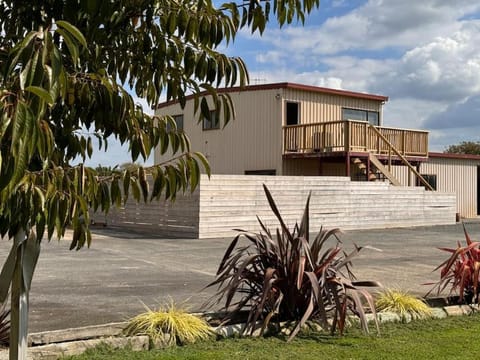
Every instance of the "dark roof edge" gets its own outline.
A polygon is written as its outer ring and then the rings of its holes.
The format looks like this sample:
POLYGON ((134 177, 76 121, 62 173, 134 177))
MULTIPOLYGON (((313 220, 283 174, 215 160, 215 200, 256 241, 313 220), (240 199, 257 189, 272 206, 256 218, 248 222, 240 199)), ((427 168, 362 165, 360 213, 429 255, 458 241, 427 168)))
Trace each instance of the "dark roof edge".
POLYGON ((479 160, 480 162, 480 155, 466 154, 457 154, 447 153, 433 152, 429 152, 429 157, 436 158, 454 159, 467 160, 479 160))
MULTIPOLYGON (((222 93, 226 93, 244 91, 254 91, 278 89, 286 88, 310 92, 344 96, 358 98, 368 100, 382 101, 384 102, 388 101, 388 97, 386 96, 343 90, 300 84, 296 83, 283 82, 277 83, 254 85, 250 85, 243 87, 218 88, 217 92, 222 93)), ((157 108, 163 108, 178 103, 178 101, 170 101, 159 104, 157 108)), ((193 98, 193 94, 186 97, 187 101, 193 98)), ((202 94, 207 94, 207 92, 203 92, 202 94)))

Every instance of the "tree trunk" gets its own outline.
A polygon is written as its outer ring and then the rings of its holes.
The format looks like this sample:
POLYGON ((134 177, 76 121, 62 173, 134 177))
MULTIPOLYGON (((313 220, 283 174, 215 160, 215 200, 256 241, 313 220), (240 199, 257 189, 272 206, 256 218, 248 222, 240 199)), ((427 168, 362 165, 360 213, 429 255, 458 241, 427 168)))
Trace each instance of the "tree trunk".
POLYGON ((9 354, 11 360, 17 359, 24 360, 27 358, 27 351, 29 292, 34 272, 38 259, 40 251, 40 240, 33 231, 21 229, 15 234, 11 251, 6 261, 0 274, 0 297, 2 301, 6 299, 8 292, 9 285, 11 284, 11 312, 10 349, 9 354))
POLYGON ((13 244, 16 248, 17 253, 11 287, 11 319, 9 360, 26 360, 27 356, 28 316, 28 292, 25 285, 24 270, 24 258, 26 243, 26 232, 22 229, 15 235, 13 244))

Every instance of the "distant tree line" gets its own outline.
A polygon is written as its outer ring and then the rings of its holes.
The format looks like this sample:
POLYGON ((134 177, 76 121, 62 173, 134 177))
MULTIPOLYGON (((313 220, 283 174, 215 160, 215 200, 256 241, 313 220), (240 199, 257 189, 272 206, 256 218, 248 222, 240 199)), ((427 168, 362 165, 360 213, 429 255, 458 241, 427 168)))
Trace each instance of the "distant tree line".
POLYGON ((449 145, 445 150, 444 152, 446 153, 459 154, 467 154, 480 155, 480 141, 463 141, 458 144, 453 145, 449 145))
POLYGON ((125 163, 124 163, 119 166, 111 167, 113 166, 104 166, 100 164, 95 168, 97 175, 102 176, 109 176, 116 172, 122 172, 126 170, 131 171, 136 171, 141 165, 137 163, 133 162, 127 162, 125 163))

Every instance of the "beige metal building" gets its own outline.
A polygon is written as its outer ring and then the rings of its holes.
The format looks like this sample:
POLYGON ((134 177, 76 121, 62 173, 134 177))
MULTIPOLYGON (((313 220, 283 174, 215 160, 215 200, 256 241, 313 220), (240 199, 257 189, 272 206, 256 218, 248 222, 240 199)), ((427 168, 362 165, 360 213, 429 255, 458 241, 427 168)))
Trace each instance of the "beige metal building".
MULTIPOLYGON (((479 201, 480 203, 480 187, 479 179, 480 170, 480 156, 475 155, 455 154, 438 153, 430 152, 427 162, 421 163, 419 170, 420 174, 429 182, 436 191, 443 192, 451 192, 456 193, 457 211, 462 217, 469 218, 477 217, 480 213, 479 201)), ((404 167, 394 167, 393 172, 403 185, 414 182, 406 172, 404 167)))
MULTIPOLYGON (((477 196, 478 192, 477 171, 480 158, 461 158, 428 153, 428 131, 383 127, 383 104, 389 99, 385 96, 330 89, 290 83, 277 83, 219 90, 229 93, 235 105, 236 118, 224 127, 222 116, 218 117, 218 121, 207 119, 199 120, 200 115, 193 112, 193 98, 188 98, 184 109, 177 103, 164 103, 155 111, 159 115, 170 115, 174 117, 178 127, 184 130, 191 140, 192 150, 202 152, 210 162, 213 174, 332 176, 346 176, 359 181, 389 181, 394 185, 422 185, 431 190, 433 179, 437 179, 436 190, 457 193, 457 210, 463 217, 477 216, 477 196)), ((161 156, 157 150, 155 154, 155 164, 165 160, 169 155, 161 156)))
MULTIPOLYGON (((190 137, 193 150, 200 151, 206 155, 212 167, 212 172, 218 174, 272 173, 279 175, 293 175, 308 172, 320 176, 336 167, 327 165, 325 169, 321 169, 318 164, 333 162, 347 168, 345 156, 359 150, 364 155, 366 150, 381 151, 383 146, 369 127, 370 124, 386 133, 407 134, 407 143, 420 136, 421 143, 411 150, 413 156, 427 157, 427 133, 423 132, 386 128, 382 128, 382 106, 389 99, 384 96, 367 94, 288 83, 273 84, 250 86, 242 89, 238 88, 225 89, 230 95, 235 105, 236 119, 223 128, 223 119, 213 126, 209 121, 198 121, 199 114, 195 115, 193 109, 193 100, 189 98, 183 111, 178 103, 163 103, 157 110, 157 115, 171 115, 190 137), (312 161, 318 165, 312 167, 312 161), (317 160, 324 157, 323 162, 317 160)), ((161 158, 157 151, 155 160, 160 162, 161 158)))

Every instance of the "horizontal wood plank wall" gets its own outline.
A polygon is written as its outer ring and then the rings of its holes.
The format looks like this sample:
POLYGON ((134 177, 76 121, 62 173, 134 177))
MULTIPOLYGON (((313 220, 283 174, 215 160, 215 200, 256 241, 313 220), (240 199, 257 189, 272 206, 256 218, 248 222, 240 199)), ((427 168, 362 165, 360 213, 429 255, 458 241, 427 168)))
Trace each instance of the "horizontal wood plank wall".
POLYGON ((199 192, 198 188, 194 193, 178 194, 175 202, 166 201, 163 199, 149 203, 137 202, 130 197, 125 206, 118 209, 114 207, 107 216, 98 213, 92 215, 93 222, 102 223, 106 223, 107 226, 113 226, 164 237, 177 237, 198 238, 199 202, 199 192))
POLYGON ((236 233, 235 229, 254 231, 260 231, 256 218, 257 214, 269 227, 276 228, 278 224, 268 205, 262 186, 264 182, 271 191, 279 209, 290 228, 301 218, 308 193, 312 192, 310 207, 311 231, 316 231, 322 226, 346 229, 358 229, 400 227, 443 224, 451 224, 455 222, 456 202, 455 194, 425 191, 420 187, 395 187, 383 182, 353 182, 345 177, 313 177, 212 175, 210 179, 202 174, 200 186, 193 194, 179 195, 174 203, 164 201, 138 204, 131 198, 122 209, 114 209, 106 216, 95 214, 91 217, 97 222, 106 222, 108 226, 114 226, 166 237, 204 238, 219 237, 233 237, 236 233))
POLYGON ((277 223, 269 207, 262 188, 262 182, 269 187, 282 214, 290 227, 300 220, 309 191, 312 192, 310 208, 311 220, 311 231, 317 231, 321 226, 336 227, 343 229, 361 229, 417 226, 455 223, 456 202, 455 193, 428 192, 419 187, 395 187, 383 182, 353 182, 345 177, 305 177, 214 175, 209 180, 205 177, 201 178, 199 233, 199 238, 222 237, 233 237, 236 233, 233 229, 241 229, 251 231, 259 231, 256 214, 269 226, 273 228, 277 227, 277 223))

